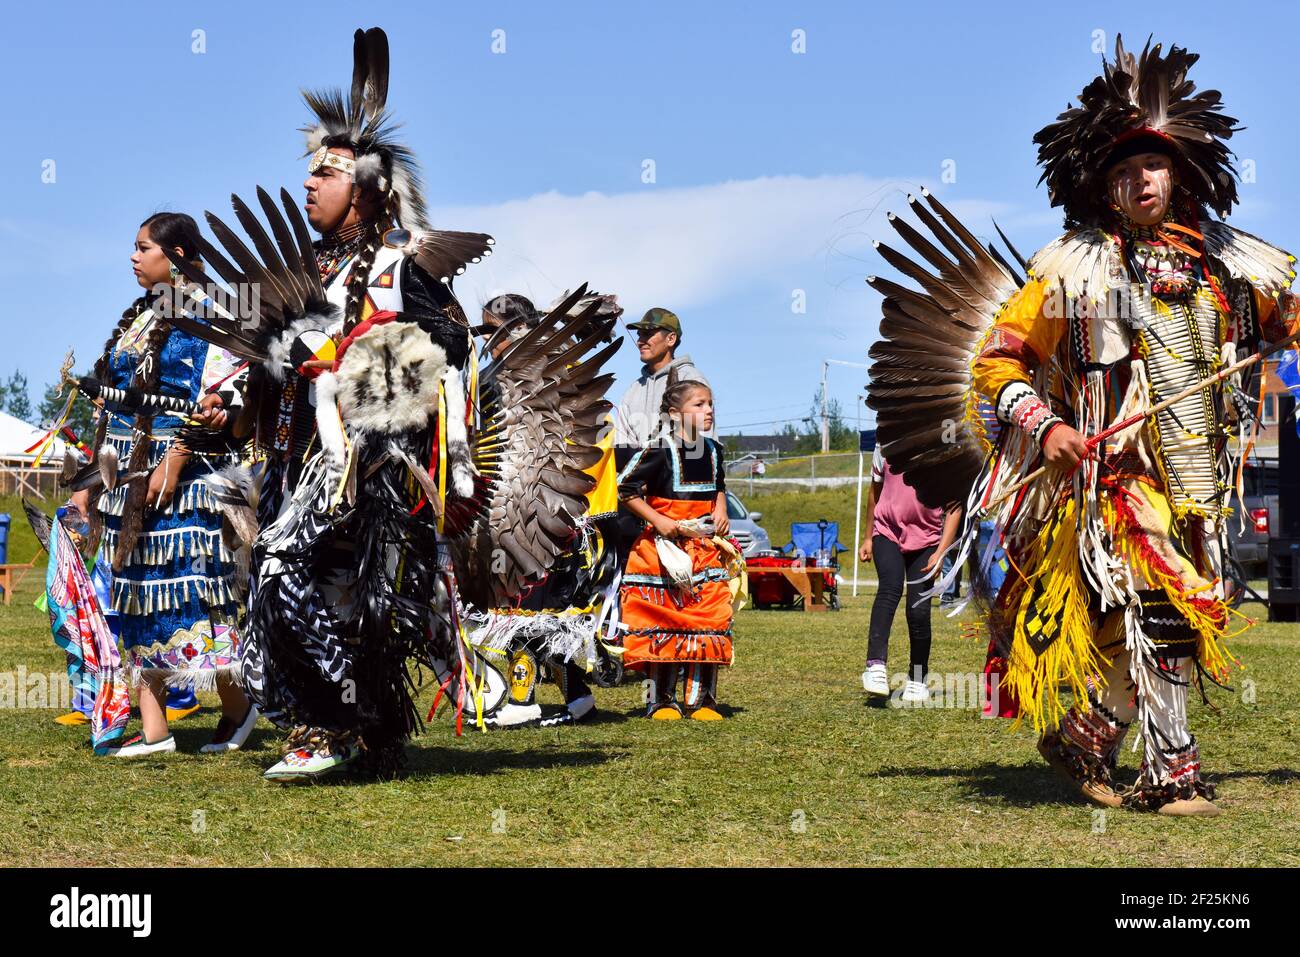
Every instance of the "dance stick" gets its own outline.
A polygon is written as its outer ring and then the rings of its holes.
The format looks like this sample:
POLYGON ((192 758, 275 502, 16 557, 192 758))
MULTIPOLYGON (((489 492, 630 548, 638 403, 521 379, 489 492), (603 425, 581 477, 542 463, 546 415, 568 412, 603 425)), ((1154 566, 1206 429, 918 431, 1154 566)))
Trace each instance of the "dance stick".
MULTIPOLYGON (((1147 411, 1137 413, 1115 424, 1087 440, 1090 458, 1093 449, 1106 438, 1166 409, 1185 398, 1218 383, 1227 377, 1279 351, 1300 340, 1300 330, 1278 342, 1257 352, 1190 386, 1173 396, 1158 403, 1147 411)), ((987 512, 1045 473, 1049 466, 1043 465, 1012 485, 995 500, 980 511, 987 512)))

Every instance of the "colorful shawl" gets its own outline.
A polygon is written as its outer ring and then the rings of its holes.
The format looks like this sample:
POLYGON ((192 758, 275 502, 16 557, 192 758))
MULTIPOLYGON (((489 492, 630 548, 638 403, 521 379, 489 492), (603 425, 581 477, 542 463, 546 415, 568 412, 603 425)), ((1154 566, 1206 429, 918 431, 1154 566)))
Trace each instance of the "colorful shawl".
POLYGON ((98 752, 119 744, 129 718, 130 704, 117 646, 104 613, 104 605, 69 533, 57 519, 51 526, 46 583, 48 608, 54 640, 68 655, 69 679, 75 689, 94 699, 90 714, 92 747, 98 752))

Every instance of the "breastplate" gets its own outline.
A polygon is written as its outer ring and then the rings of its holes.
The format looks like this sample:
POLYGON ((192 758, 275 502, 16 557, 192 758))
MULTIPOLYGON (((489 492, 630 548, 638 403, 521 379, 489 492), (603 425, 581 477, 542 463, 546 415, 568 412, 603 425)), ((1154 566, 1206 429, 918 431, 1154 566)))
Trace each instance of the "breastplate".
MULTIPOLYGON (((1212 292, 1202 287, 1185 300, 1168 300, 1149 294, 1135 283, 1131 303, 1135 332, 1146 363, 1153 405, 1218 372, 1220 360, 1220 322, 1212 292)), ((1221 412, 1221 389, 1216 386, 1191 394, 1155 416, 1156 453, 1163 472, 1170 501, 1176 515, 1195 514, 1217 519, 1222 513, 1227 488, 1218 475, 1218 450, 1225 433, 1221 412)))

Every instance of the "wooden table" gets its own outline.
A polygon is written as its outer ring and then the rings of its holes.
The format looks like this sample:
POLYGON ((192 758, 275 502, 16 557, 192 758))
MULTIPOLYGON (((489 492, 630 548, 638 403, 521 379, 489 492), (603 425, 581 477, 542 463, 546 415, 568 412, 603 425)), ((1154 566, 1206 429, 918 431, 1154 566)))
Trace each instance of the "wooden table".
POLYGON ((3 601, 5 605, 10 605, 14 588, 21 583, 27 573, 35 567, 35 559, 31 562, 22 564, 0 564, 0 589, 3 589, 3 601), (17 582, 13 579, 17 572, 17 582))
POLYGON ((806 613, 827 612, 828 606, 824 600, 825 574, 831 570, 826 568, 793 566, 783 567, 757 566, 746 564, 746 572, 751 578, 756 575, 771 574, 783 575, 803 598, 803 606, 806 613))

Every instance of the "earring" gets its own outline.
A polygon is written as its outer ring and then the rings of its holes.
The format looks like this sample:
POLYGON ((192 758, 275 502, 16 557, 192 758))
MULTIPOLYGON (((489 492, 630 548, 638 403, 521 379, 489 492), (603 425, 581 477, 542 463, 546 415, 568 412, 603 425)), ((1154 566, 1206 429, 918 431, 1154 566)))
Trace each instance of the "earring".
POLYGON ((169 263, 169 274, 172 285, 180 285, 181 278, 182 274, 178 268, 174 263, 169 263))

